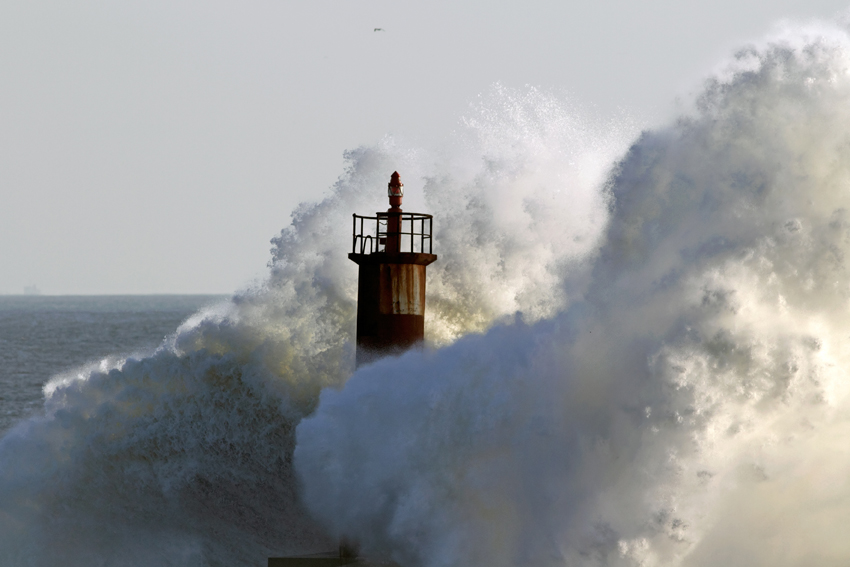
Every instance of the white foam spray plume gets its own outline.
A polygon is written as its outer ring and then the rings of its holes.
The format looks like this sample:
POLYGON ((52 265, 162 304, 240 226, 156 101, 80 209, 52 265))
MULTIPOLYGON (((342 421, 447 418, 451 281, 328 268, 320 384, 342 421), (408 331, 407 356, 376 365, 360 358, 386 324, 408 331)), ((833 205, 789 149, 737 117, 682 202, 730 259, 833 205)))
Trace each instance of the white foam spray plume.
POLYGON ((850 456, 841 439, 848 428, 847 368, 850 285, 845 257, 850 246, 850 39, 842 29, 826 26, 789 29, 741 53, 708 84, 692 113, 668 127, 643 134, 626 152, 631 125, 594 122, 553 95, 497 88, 475 106, 454 141, 432 152, 390 140, 348 154, 349 168, 322 203, 302 206, 275 242, 268 281, 189 321, 154 353, 105 363, 56 379, 45 390, 45 411, 0 439, 0 565, 259 565, 270 555, 327 550, 341 533, 358 538, 366 553, 395 558, 408 567, 448 565, 839 565, 850 557, 841 529, 850 517, 847 482, 850 456), (352 371, 357 267, 347 260, 352 214, 386 209, 383 187, 396 168, 406 184, 405 209, 434 213, 437 262, 429 268, 428 329, 434 347, 352 371))
POLYGON ((551 317, 579 292, 580 280, 564 286, 570 268, 597 249, 606 216, 605 199, 598 189, 609 163, 626 148, 627 126, 598 124, 569 109, 563 101, 532 89, 520 93, 499 87, 472 109, 467 122, 446 148, 432 152, 408 148, 392 139, 348 153, 348 169, 324 201, 297 209, 290 226, 275 239, 268 281, 190 319, 154 353, 105 361, 56 377, 46 386, 44 414, 21 423, 0 440, 0 565, 47 565, 259 565, 267 556, 332 549, 337 540, 310 517, 299 500, 292 464, 296 424, 315 409, 322 387, 340 387, 352 372, 357 269, 346 257, 351 245, 351 214, 387 209, 384 188, 393 169, 401 170, 407 189, 405 209, 435 213, 435 242, 441 261, 430 269, 428 333, 435 344, 446 344, 522 309, 535 319, 551 317))
POLYGON ((326 390, 315 413, 298 426, 295 460, 308 508, 330 531, 359 539, 366 553, 390 556, 407 566, 489 565, 845 565, 850 559, 850 545, 844 533, 850 519, 850 453, 845 438, 850 426, 850 265, 850 38, 844 30, 826 25, 785 29, 760 44, 744 49, 705 88, 692 113, 666 128, 643 134, 616 166, 609 180, 611 214, 604 244, 592 264, 587 294, 556 315, 533 324, 506 324, 433 352, 414 352, 359 370, 341 390, 326 390))

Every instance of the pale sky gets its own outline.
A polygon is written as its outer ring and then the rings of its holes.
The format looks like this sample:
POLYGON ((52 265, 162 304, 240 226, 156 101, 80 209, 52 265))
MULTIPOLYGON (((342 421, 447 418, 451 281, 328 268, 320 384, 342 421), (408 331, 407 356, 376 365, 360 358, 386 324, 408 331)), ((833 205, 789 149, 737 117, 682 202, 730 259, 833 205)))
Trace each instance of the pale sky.
POLYGON ((498 82, 510 88, 533 87, 570 94, 577 102, 609 115, 625 111, 649 123, 670 114, 675 98, 697 90, 703 77, 736 48, 767 33, 779 19, 830 18, 847 7, 847 0, 577 1, 448 1, 412 2, 361 0, 262 1, 104 0, 1 0, 0 13, 0 293, 20 293, 32 283, 48 294, 182 293, 230 293, 264 273, 272 237, 288 224, 290 211, 301 201, 319 199, 343 172, 343 152, 392 134, 432 144, 447 136, 475 98, 498 82))

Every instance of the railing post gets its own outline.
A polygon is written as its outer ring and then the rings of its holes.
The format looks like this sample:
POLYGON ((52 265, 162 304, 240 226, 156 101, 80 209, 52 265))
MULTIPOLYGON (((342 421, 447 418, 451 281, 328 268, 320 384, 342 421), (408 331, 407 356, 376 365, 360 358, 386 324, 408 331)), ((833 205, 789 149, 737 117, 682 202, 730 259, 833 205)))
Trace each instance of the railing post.
POLYGON ((431 254, 433 250, 433 219, 431 215, 422 215, 415 213, 394 213, 388 210, 389 214, 380 212, 374 217, 368 217, 352 214, 352 253, 358 253, 358 241, 360 241, 359 254, 373 253, 385 252, 390 253, 426 253, 431 254), (375 221, 373 234, 365 234, 365 220, 375 221), (409 236, 409 247, 404 247, 405 236, 409 236), (426 240, 428 244, 428 251, 424 250, 426 240), (418 251, 416 244, 418 238, 419 244, 418 251), (419 224, 418 232, 416 225, 417 220, 419 224), (384 249, 380 249, 383 242, 384 249), (427 221, 428 227, 424 227, 427 221))

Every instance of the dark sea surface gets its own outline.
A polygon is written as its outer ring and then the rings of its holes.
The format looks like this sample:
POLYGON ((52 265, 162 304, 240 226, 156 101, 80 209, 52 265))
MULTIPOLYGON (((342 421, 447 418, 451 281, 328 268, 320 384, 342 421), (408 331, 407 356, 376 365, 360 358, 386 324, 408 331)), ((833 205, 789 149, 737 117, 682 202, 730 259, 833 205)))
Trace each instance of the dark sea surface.
POLYGON ((42 387, 53 375, 114 355, 128 355, 154 349, 185 320, 202 307, 216 303, 226 297, 211 295, 145 295, 111 296, 0 296, 0 434, 18 421, 38 411, 42 406, 42 387))

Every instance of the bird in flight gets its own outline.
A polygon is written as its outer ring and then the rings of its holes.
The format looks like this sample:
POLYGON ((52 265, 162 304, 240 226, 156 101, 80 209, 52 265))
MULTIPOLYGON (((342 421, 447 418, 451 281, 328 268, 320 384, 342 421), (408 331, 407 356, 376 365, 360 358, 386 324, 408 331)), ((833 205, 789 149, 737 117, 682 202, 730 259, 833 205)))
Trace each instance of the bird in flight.
POLYGON ((375 32, 382 31, 386 31, 382 28, 374 28, 373 32, 374 31, 375 32))

